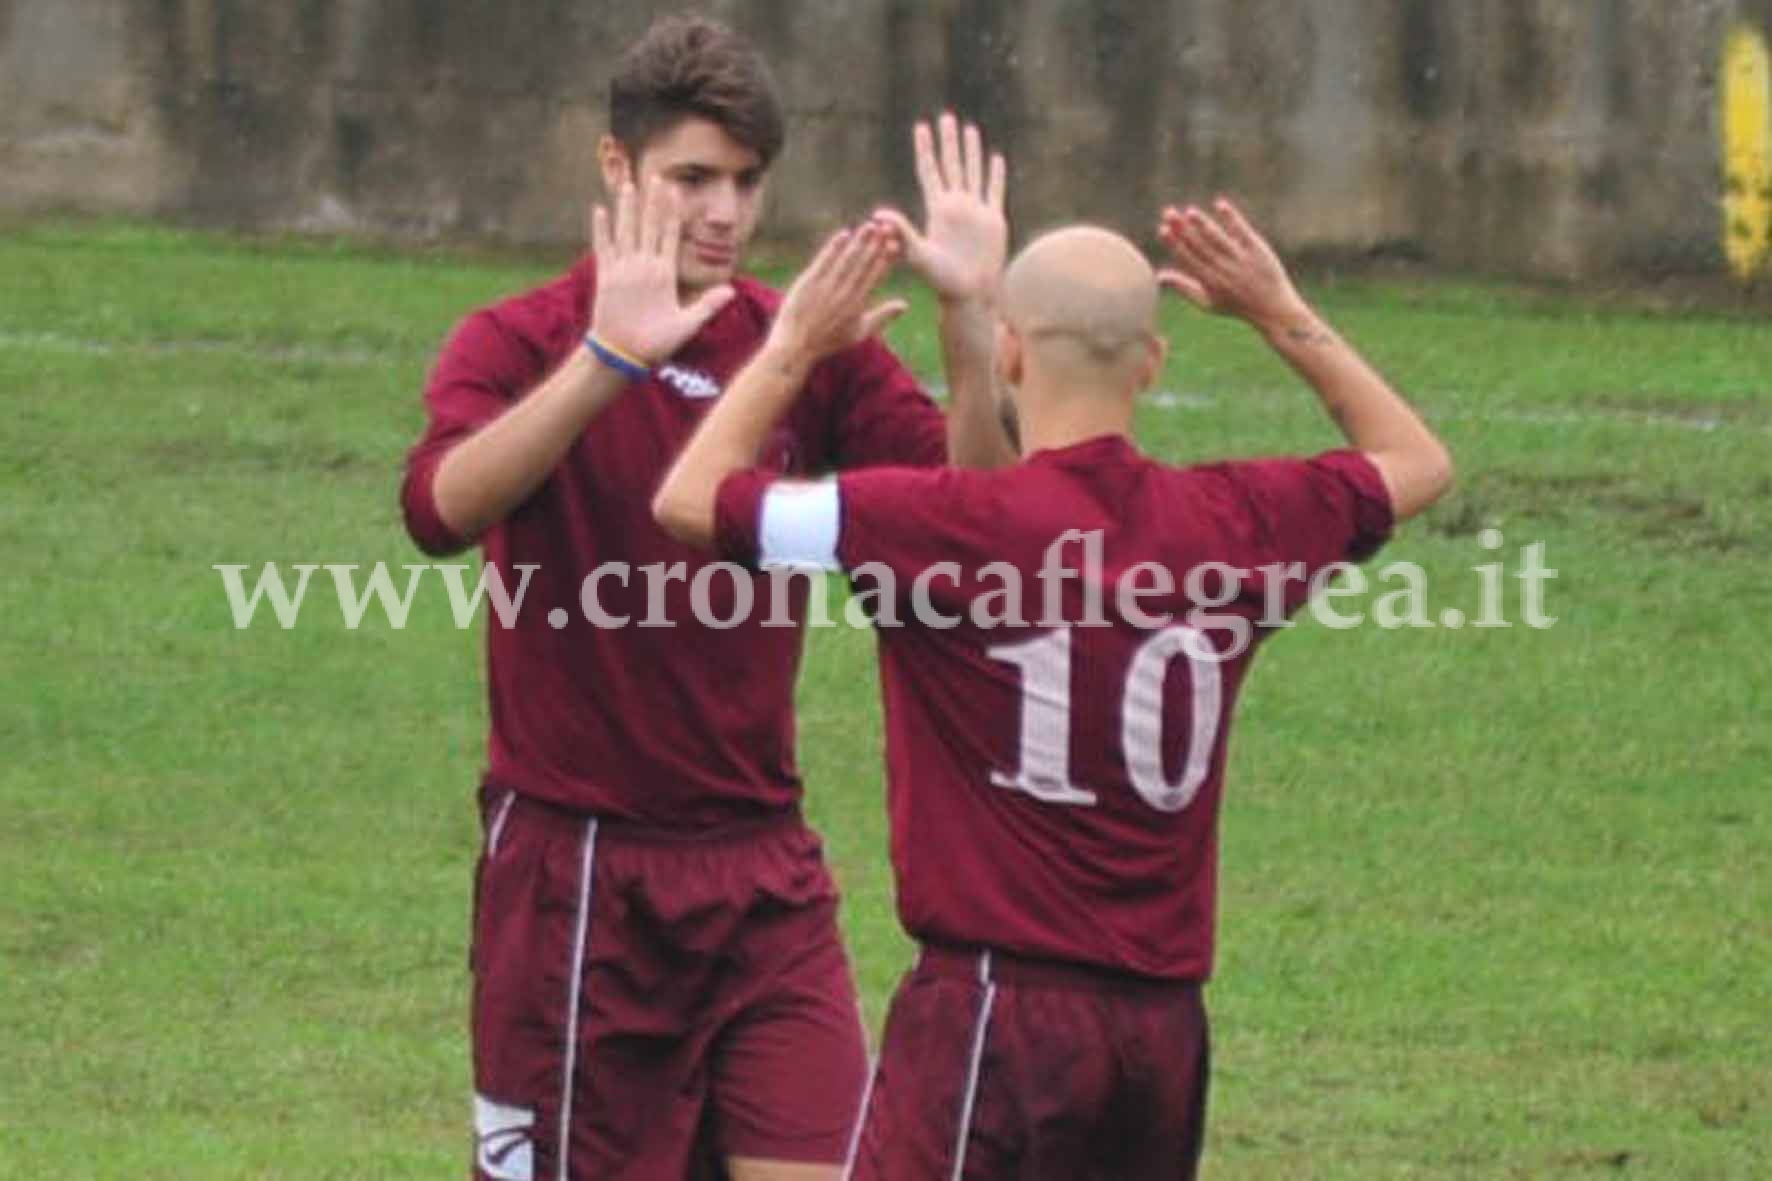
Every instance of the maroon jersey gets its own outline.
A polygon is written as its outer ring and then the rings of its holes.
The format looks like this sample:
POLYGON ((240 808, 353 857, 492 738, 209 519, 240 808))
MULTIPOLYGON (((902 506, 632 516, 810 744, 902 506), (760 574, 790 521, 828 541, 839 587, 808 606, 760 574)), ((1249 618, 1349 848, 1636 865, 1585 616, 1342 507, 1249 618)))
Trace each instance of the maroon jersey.
MULTIPOLYGON (((787 610, 774 613, 765 579, 751 589, 758 608, 726 628, 702 625, 691 607, 696 574, 712 560, 662 533, 651 516, 650 500, 669 463, 717 395, 762 341, 780 296, 752 280, 739 278, 736 297, 648 380, 627 390, 593 420, 543 486, 482 538, 485 557, 515 595, 525 566, 534 566, 514 627, 488 620, 489 779, 519 792, 576 809, 658 826, 697 829, 792 805, 799 796, 790 699, 799 659, 804 585, 797 585, 787 610), (597 622, 580 598, 593 571, 597 622)), ((590 258, 541 288, 470 314, 445 347, 426 388, 427 428, 408 458, 401 500, 409 533, 428 554, 448 554, 464 546, 437 514, 432 483, 444 454, 542 382, 583 341, 596 278, 590 258)), ((886 348, 871 339, 821 364, 795 412, 773 436, 761 460, 777 472, 805 472, 882 463, 932 465, 945 460, 945 419, 886 348)), ((739 593, 729 571, 702 580, 709 620, 732 620, 739 593)))
MULTIPOLYGON (((1120 436, 1035 454, 1016 467, 993 472, 884 470, 849 474, 827 489, 836 511, 811 516, 835 522, 835 557, 877 609, 885 713, 888 799, 900 918, 910 935, 935 943, 983 946, 1165 978, 1204 980, 1212 968, 1218 811, 1231 715, 1258 638, 1306 600, 1309 578, 1328 564, 1373 554, 1392 526, 1389 499, 1376 469, 1356 452, 1175 469, 1147 459, 1120 436)), ((740 560, 770 561, 793 529, 770 524, 770 474, 747 471, 722 484, 718 514, 721 549, 740 560)))

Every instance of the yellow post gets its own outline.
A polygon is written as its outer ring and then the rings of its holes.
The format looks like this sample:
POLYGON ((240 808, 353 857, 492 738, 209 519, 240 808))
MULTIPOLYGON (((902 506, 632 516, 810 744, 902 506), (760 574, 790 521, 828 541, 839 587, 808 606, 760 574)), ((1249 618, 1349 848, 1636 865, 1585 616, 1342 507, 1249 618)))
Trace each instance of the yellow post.
POLYGON ((1772 255, 1772 64, 1764 36, 1757 29, 1740 23, 1731 30, 1725 42, 1721 76, 1721 117, 1724 176, 1723 219, 1723 248, 1731 269, 1740 280, 1751 280, 1765 270, 1772 255))

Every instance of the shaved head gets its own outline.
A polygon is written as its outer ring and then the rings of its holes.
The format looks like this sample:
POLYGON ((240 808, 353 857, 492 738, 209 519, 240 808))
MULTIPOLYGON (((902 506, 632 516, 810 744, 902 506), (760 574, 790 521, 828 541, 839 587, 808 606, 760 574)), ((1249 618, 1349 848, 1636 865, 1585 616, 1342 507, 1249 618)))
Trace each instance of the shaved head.
POLYGON ((1003 280, 1003 316, 1033 352, 1067 368, 1077 365, 1109 368, 1143 352, 1156 329, 1158 285, 1150 264, 1132 243, 1116 232, 1080 224, 1052 231, 1029 243, 1008 267, 1003 280))

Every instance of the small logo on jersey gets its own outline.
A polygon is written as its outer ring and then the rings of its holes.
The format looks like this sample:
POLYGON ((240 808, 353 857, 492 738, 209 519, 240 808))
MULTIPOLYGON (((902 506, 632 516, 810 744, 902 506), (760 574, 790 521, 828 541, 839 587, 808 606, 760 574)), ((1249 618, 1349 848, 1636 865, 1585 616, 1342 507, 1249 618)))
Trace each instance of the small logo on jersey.
POLYGON ((715 399, 722 391, 722 387, 712 376, 702 371, 675 365, 668 365, 659 370, 658 377, 675 388, 684 397, 698 400, 715 399))
POLYGON ((500 1104, 476 1095, 474 1099, 474 1121, 476 1140, 476 1161, 478 1169, 489 1181, 533 1181, 533 1149, 531 1133, 536 1118, 534 1111, 500 1104))

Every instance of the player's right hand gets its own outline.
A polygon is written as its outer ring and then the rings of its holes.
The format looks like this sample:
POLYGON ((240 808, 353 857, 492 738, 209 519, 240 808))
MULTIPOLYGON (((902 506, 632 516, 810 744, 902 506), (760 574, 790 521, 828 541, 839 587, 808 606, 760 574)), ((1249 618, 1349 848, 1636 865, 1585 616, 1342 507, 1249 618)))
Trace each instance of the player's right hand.
POLYGON ((598 261, 591 332, 604 343, 654 366, 674 353, 735 295, 732 286, 723 284, 702 292, 685 305, 680 299, 677 266, 682 220, 668 187, 655 178, 642 198, 631 181, 625 181, 619 189, 613 220, 602 204, 593 207, 590 220, 591 247, 598 261))
POLYGON ((1302 301, 1277 253, 1231 201, 1219 197, 1211 214, 1192 204, 1181 210, 1171 205, 1163 210, 1158 229, 1159 236, 1171 253, 1176 266, 1158 271, 1158 283, 1206 311, 1239 317, 1261 327, 1297 313, 1302 301))

